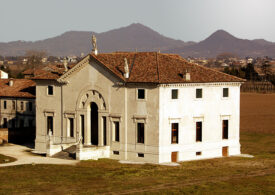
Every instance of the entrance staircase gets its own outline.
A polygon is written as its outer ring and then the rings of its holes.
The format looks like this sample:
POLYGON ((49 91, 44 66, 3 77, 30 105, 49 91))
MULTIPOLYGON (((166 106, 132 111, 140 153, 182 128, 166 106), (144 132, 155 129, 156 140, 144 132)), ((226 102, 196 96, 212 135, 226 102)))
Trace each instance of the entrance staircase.
POLYGON ((53 158, 57 158, 71 160, 75 160, 76 158, 76 145, 73 145, 68 148, 57 153, 52 156, 53 158))

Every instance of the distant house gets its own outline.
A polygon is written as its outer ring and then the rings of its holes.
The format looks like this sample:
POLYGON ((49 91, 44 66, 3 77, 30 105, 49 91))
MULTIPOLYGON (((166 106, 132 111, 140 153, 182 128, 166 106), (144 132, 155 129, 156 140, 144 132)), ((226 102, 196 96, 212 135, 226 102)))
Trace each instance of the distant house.
POLYGON ((30 139, 34 139, 35 135, 35 130, 34 132, 35 126, 35 84, 32 80, 22 79, 0 79, 0 128, 7 128, 15 135, 15 139, 20 141, 24 141, 24 139, 31 141, 30 139))
POLYGON ((0 70, 0 79, 8 79, 8 73, 4 72, 5 71, 0 70))
POLYGON ((51 156, 71 146, 76 146, 76 159, 88 159, 109 158, 121 160, 160 163, 211 158, 240 154, 239 130, 240 118, 240 86, 244 80, 201 66, 190 63, 177 55, 156 53, 157 52, 117 52, 115 53, 92 53, 83 58, 80 62, 66 69, 62 66, 46 70, 42 73, 35 75, 37 108, 36 117, 37 124, 36 131, 35 150, 51 156))

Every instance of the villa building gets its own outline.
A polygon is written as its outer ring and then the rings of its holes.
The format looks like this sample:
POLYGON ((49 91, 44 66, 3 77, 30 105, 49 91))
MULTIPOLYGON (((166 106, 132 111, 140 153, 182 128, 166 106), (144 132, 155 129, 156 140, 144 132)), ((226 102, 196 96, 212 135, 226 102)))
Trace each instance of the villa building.
POLYGON ((180 161, 219 157, 240 154, 239 130, 240 122, 240 86, 244 80, 205 67, 190 63, 177 55, 167 54, 156 52, 130 52, 102 53, 93 52, 82 59, 79 63, 70 67, 65 66, 43 71, 33 77, 36 83, 36 131, 35 150, 51 156, 71 146, 76 146, 76 159, 88 159, 109 158, 130 161, 137 161, 155 163, 175 162, 180 161))

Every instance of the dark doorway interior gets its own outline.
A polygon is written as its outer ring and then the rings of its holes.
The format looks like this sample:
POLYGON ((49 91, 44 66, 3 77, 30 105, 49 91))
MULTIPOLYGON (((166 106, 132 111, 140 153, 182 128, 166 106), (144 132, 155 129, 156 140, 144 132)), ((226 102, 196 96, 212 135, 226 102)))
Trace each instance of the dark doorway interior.
POLYGON ((98 108, 96 104, 97 103, 92 102, 91 105, 91 141, 92 145, 98 145, 98 108))

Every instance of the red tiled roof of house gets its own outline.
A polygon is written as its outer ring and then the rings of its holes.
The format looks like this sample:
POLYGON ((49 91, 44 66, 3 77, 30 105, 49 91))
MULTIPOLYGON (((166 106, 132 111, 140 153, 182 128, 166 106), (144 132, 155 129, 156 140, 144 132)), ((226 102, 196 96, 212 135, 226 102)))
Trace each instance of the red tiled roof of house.
POLYGON ((0 97, 11 97, 30 98, 35 98, 35 82, 31 80, 25 79, 0 79, 0 97), (11 81, 13 82, 12 86, 9 85, 10 80, 11 81))
MULTIPOLYGON (((241 82, 246 81, 240 78, 223 73, 219 71, 208 68, 195 64, 190 63, 178 55, 174 54, 165 54, 154 52, 117 52, 113 53, 104 53, 96 55, 92 54, 90 55, 91 59, 95 61, 100 64, 115 75, 125 82, 130 83, 156 83, 160 84, 171 83, 194 83, 217 82, 241 82), (124 78, 124 58, 126 58, 129 66, 130 77, 127 79, 124 78), (183 78, 186 72, 190 72, 190 80, 188 81, 183 78)), ((48 66, 49 70, 43 69, 44 72, 37 74, 33 79, 51 79, 55 80, 62 76, 64 72, 64 68, 56 68, 56 66, 48 66)), ((70 66, 70 70, 74 66, 70 66)))
POLYGON ((92 54, 91 56, 97 61, 106 67, 120 78, 126 82, 131 83, 194 83, 217 82, 242 82, 246 80, 233 76, 202 66, 195 64, 190 63, 178 55, 172 54, 165 54, 154 52, 141 52, 137 53, 133 52, 116 52, 118 53, 100 54, 96 55, 92 54), (129 66, 130 76, 127 80, 123 77, 124 71, 124 58, 126 58, 129 66), (186 72, 190 73, 191 78, 188 82, 182 77, 186 72))

